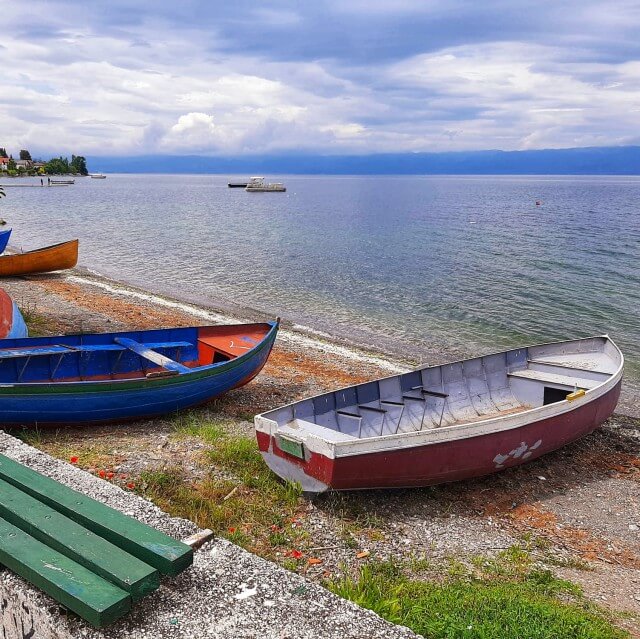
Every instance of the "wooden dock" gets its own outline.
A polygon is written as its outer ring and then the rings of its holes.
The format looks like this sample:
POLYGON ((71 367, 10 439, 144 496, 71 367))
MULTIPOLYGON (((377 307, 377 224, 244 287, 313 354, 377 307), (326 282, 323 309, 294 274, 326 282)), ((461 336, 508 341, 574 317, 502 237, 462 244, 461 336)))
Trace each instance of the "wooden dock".
POLYGON ((0 188, 41 188, 46 185, 34 184, 0 184, 0 188))
POLYGON ((65 186, 71 186, 71 183, 52 183, 50 184, 0 184, 0 188, 43 188, 65 186))

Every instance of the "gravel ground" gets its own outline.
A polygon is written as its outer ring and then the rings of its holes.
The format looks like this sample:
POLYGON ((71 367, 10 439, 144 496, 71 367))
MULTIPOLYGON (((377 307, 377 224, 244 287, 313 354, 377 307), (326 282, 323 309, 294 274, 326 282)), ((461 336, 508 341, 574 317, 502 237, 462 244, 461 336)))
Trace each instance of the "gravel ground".
MULTIPOLYGON (((636 636, 640 636, 640 420, 618 413, 600 430, 574 444, 531 463, 482 479, 422 489, 324 495, 308 505, 299 522, 314 541, 309 549, 323 564, 306 568, 306 577, 318 581, 362 565, 356 554, 366 549, 372 558, 427 559, 436 574, 450 557, 466 561, 477 555, 493 555, 515 543, 534 539, 537 559, 583 587, 588 597, 610 609, 637 614, 621 622, 636 636)), ((250 384, 201 409, 201 415, 229 425, 231 432, 253 438, 252 415, 288 401, 336 387, 384 375, 403 366, 402 362, 387 362, 368 353, 352 353, 336 345, 315 341, 283 330, 265 370, 250 384)), ((210 309, 189 309, 156 302, 130 290, 119 294, 84 281, 55 277, 11 281, 5 288, 18 301, 35 306, 37 312, 68 330, 116 330, 121 328, 204 323, 210 309)), ((57 436, 69 442, 103 443, 113 451, 119 469, 134 474, 144 469, 180 465, 195 479, 212 470, 202 465, 200 452, 207 447, 202 441, 174 438, 175 421, 156 420, 135 424, 69 430, 57 436)), ((619 410, 633 414, 639 398, 624 393, 619 410)))

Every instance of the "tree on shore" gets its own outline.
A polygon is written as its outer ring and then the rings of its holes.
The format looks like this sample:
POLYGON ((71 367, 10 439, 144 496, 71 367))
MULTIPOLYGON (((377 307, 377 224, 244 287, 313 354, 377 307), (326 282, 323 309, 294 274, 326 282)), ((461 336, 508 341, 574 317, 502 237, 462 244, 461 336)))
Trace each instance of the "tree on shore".
POLYGON ((78 173, 84 176, 88 175, 88 172, 86 164, 86 157, 80 156, 72 155, 72 160, 70 165, 73 173, 78 173))
POLYGON ((72 159, 70 163, 67 157, 63 157, 53 158, 46 163, 44 168, 45 174, 79 174, 84 176, 88 175, 88 171, 85 157, 81 156, 72 155, 72 159))
MULTIPOLYGON (((6 167, 7 173, 11 176, 27 174, 28 175, 40 175, 47 174, 52 175, 75 174, 86 176, 89 174, 85 156, 73 155, 70 163, 67 157, 60 156, 56 158, 52 158, 47 162, 44 163, 44 167, 33 167, 29 165, 18 167, 11 154, 7 154, 6 148, 0 147, 0 158, 8 158, 9 160, 6 167)), ((30 162, 34 161, 29 151, 25 149, 21 149, 19 153, 20 160, 30 162)), ((36 160, 38 163, 42 160, 36 160)))
POLYGON ((45 170, 47 174, 68 174, 70 170, 68 159, 61 156, 58 158, 53 158, 47 162, 45 166, 45 170))

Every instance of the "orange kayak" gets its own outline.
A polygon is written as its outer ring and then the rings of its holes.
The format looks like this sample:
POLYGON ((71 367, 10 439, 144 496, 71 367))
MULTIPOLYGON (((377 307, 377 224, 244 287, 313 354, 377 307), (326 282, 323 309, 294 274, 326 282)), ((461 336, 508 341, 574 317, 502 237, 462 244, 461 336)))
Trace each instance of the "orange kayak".
POLYGON ((0 276, 11 276, 35 273, 41 273, 66 269, 74 267, 77 263, 78 257, 78 246, 79 242, 77 239, 22 253, 5 255, 0 255, 0 276))

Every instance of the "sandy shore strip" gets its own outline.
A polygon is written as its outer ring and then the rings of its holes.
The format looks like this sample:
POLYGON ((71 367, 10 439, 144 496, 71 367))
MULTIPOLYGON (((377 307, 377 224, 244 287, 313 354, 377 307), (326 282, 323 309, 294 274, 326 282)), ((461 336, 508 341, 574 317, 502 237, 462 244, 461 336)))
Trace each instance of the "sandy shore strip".
MULTIPOLYGON (((89 310, 102 311, 106 316, 101 328, 91 329, 97 331, 124 330, 131 328, 150 328, 164 326, 181 326, 199 324, 223 324, 276 319, 240 305, 232 311, 223 307, 212 307, 172 298, 107 278, 79 267, 63 274, 32 276, 26 280, 45 290, 58 294, 70 304, 89 310), (123 309, 126 320, 121 323, 122 329, 109 328, 121 316, 111 311, 116 309, 123 309), (143 315, 150 320, 146 322, 140 315, 140 308, 147 309, 143 315), (113 299, 120 300, 113 306, 113 299)), ((371 379, 367 371, 376 371, 376 377, 397 374, 426 364, 440 364, 486 353, 470 352, 462 345, 454 352, 436 348, 430 350, 426 360, 423 356, 415 358, 366 346, 333 336, 306 326, 284 321, 279 332, 276 350, 292 350, 299 356, 331 358, 337 368, 344 366, 351 371, 355 363, 362 366, 363 379, 371 379)), ((640 418, 640 385, 634 380, 624 379, 621 395, 616 412, 627 417, 640 418)), ((16 285, 17 302, 22 297, 25 304, 38 304, 27 287, 18 285, 19 279, 5 282, 5 288, 11 293, 12 287, 16 285)), ((55 322, 56 310, 51 308, 51 320, 55 322)), ((63 331, 86 330, 81 324, 76 328, 63 331)))
MULTIPOLYGON (((616 623, 640 634, 640 420, 617 413, 603 428, 576 443, 529 464, 482 479, 422 489, 324 495, 312 503, 296 501, 280 519, 257 518, 245 505, 259 501, 260 490, 241 466, 224 459, 216 447, 219 440, 208 436, 209 428, 220 429, 226 441, 254 446, 252 415, 300 398, 410 368, 412 364, 321 339, 284 325, 264 371, 253 382, 185 415, 134 423, 23 434, 29 443, 63 460, 78 454, 85 469, 94 472, 107 467, 134 480, 144 495, 175 516, 188 516, 183 507, 185 491, 206 501, 222 501, 231 490, 236 508, 224 510, 215 533, 321 584, 359 569, 364 562, 390 559, 420 566, 422 579, 441 579, 443 567, 453 560, 473 566, 474 557, 495 557, 515 545, 524 545, 535 561, 581 586, 588 598, 612 611, 629 612, 632 616, 621 618, 616 623), (180 478, 179 485, 168 497, 144 479, 155 474, 180 478)), ((120 330, 263 319, 258 317, 234 318, 224 312, 183 303, 77 271, 67 275, 36 276, 2 281, 2 285, 26 312, 31 325, 43 334, 120 330)), ((254 472, 268 475, 257 460, 254 472)))

